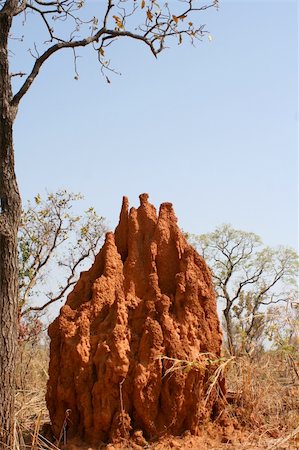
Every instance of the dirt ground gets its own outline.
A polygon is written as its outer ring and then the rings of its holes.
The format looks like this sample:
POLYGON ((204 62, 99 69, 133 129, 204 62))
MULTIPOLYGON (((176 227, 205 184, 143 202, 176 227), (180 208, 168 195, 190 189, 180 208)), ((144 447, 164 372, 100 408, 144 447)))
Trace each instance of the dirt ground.
POLYGON ((292 432, 278 438, 270 437, 269 433, 275 435, 275 430, 257 433, 257 431, 250 432, 238 431, 232 432, 232 430, 222 435, 217 434, 213 435, 213 430, 201 436, 193 436, 187 432, 184 436, 178 437, 170 436, 166 436, 160 439, 156 442, 147 442, 143 437, 141 432, 136 432, 133 440, 129 442, 124 441, 114 444, 102 445, 98 447, 93 447, 71 444, 64 447, 64 450, 144 450, 148 449, 153 450, 185 449, 192 450, 220 450, 224 449, 231 450, 287 450, 299 450, 299 427, 292 432))

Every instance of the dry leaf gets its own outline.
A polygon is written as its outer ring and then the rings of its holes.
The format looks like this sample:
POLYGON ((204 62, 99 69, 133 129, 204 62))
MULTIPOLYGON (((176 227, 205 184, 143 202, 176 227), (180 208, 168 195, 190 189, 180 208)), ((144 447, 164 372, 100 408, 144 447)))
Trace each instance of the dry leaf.
POLYGON ((120 17, 114 15, 113 17, 115 21, 118 28, 123 29, 124 27, 121 19, 120 18, 120 17))
POLYGON ((153 17, 153 16, 150 10, 148 8, 147 13, 147 17, 149 21, 152 21, 153 17))

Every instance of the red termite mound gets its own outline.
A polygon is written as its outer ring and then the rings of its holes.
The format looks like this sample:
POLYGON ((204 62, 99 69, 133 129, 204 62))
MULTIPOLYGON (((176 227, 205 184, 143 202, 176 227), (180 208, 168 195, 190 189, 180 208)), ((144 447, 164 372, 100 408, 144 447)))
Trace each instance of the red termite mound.
POLYGON ((90 444, 130 437, 131 432, 141 430, 146 438, 153 438, 165 433, 180 434, 187 430, 196 434, 204 422, 219 415, 220 411, 219 387, 223 390, 223 379, 218 379, 218 395, 215 389, 209 389, 218 363, 214 361, 220 356, 221 336, 210 272, 203 259, 188 243, 178 227, 172 204, 162 203, 158 217, 154 206, 149 203, 147 194, 141 194, 139 208, 128 209, 128 200, 124 197, 119 224, 114 233, 108 233, 104 244, 90 270, 82 273, 78 282, 62 308, 59 317, 48 327, 51 340, 50 353, 49 380, 46 397, 54 434, 58 437, 63 429, 69 438, 78 437, 90 444))

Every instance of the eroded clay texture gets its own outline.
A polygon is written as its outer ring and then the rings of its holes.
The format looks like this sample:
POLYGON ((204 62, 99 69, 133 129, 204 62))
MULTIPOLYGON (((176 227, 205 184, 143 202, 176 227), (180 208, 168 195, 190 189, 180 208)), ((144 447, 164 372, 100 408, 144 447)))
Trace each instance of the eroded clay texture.
MULTIPOLYGON (((65 423, 68 438, 77 437, 91 444, 116 440, 121 437, 126 438, 134 431, 141 430, 146 438, 159 436, 165 433, 180 434, 187 430, 197 435, 200 426, 206 421, 218 416, 220 412, 219 392, 209 390, 217 365, 212 362, 220 356, 221 336, 210 272, 203 259, 187 242, 179 228, 171 203, 162 203, 158 216, 154 206, 149 203, 147 194, 141 194, 140 206, 129 210, 128 199, 124 197, 119 224, 114 233, 110 232, 91 269, 83 273, 61 310, 59 317, 48 327, 51 340, 49 376, 47 399, 54 435, 59 436, 65 423), (186 361, 199 363, 188 365, 186 361)), ((218 388, 224 389, 223 380, 219 378, 218 388)))

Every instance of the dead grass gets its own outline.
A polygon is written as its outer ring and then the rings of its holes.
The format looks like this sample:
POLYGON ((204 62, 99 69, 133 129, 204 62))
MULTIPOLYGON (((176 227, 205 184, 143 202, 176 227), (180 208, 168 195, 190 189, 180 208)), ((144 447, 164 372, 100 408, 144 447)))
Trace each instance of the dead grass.
POLYGON ((235 416, 240 424, 244 427, 257 429, 261 433, 266 433, 271 436, 276 437, 287 434, 298 427, 299 417, 299 379, 293 364, 294 360, 289 355, 285 355, 277 352, 272 352, 261 355, 253 360, 247 357, 236 358, 229 367, 226 375, 228 391, 228 400, 230 404, 230 413, 235 416))
POLYGON ((48 369, 48 346, 37 345, 26 342, 21 344, 19 348, 18 358, 16 372, 16 391, 15 404, 16 408, 15 417, 16 426, 15 435, 15 450, 36 449, 54 449, 40 434, 43 425, 49 422, 49 417, 45 402, 46 385, 48 377, 47 371, 48 369))
MULTIPOLYGON (((228 439, 225 444, 219 442, 215 447, 210 441, 206 448, 204 444, 198 447, 199 440, 194 438, 194 448, 191 436, 187 447, 179 447, 184 441, 176 437, 170 447, 163 447, 163 442, 161 448, 192 448, 200 450, 205 448, 247 449, 299 449, 299 380, 295 357, 277 352, 269 352, 252 359, 245 357, 231 358, 218 360, 219 370, 211 383, 211 389, 217 389, 217 377, 225 373, 227 384, 228 393, 226 410, 229 416, 239 424, 239 429, 234 433, 242 438, 238 442, 228 439)), ((20 352, 16 377, 17 382, 16 403, 16 435, 14 450, 59 450, 59 447, 49 441, 44 426, 49 422, 49 418, 45 403, 45 394, 47 378, 48 358, 48 351, 46 346, 32 346, 24 345, 20 352)), ((169 360, 170 372, 174 370, 189 370, 194 367, 194 363, 186 361, 169 360)), ((160 448, 158 444, 147 445, 147 448, 160 448)), ((132 444, 129 448, 138 448, 132 444)), ((200 363, 198 369, 203 369, 200 363)))

